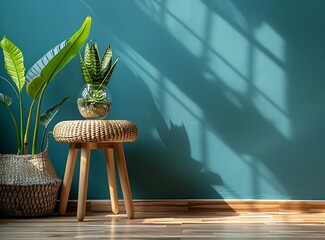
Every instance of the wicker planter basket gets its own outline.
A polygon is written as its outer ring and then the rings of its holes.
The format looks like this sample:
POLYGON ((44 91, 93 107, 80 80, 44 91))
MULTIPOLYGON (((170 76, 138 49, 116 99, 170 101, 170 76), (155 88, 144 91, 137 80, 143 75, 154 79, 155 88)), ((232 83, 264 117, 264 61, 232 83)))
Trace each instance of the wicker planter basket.
POLYGON ((0 154, 0 217, 36 217, 50 214, 54 211, 56 203, 59 188, 62 181, 57 175, 46 151, 35 155, 28 155, 0 154))

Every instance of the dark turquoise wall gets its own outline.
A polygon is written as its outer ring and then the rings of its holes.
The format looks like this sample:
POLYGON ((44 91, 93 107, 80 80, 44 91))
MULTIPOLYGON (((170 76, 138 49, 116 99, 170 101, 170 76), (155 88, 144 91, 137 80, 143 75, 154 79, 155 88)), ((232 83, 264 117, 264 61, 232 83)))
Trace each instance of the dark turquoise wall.
MULTIPOLYGON (((5 35, 19 46, 25 55, 25 64, 27 69, 49 49, 71 35, 89 13, 93 19, 91 37, 97 40, 101 53, 109 41, 116 55, 122 56, 109 86, 113 97, 113 108, 108 119, 129 119, 137 124, 140 134, 137 142, 125 145, 126 154, 133 196, 137 199, 226 198, 243 199, 325 199, 325 127, 325 93, 325 1, 275 0, 168 0, 144 0, 140 1, 122 0, 71 1, 59 0, 0 0, 0 35, 5 35)), ((64 96, 71 96, 69 102, 65 104, 56 120, 81 119, 75 103, 82 81, 77 57, 56 76, 45 97, 44 108, 54 105, 64 96)), ((102 152, 93 152, 92 157, 88 198, 108 199, 107 183, 102 152)), ((0 117, 1 128, 0 152, 14 152, 16 148, 14 130, 8 115, 2 106, 0 117)), ((68 146, 50 140, 50 155, 59 175, 63 176, 68 146)), ((74 177, 71 198, 77 198, 78 169, 74 177)), ((0 92, 10 89, 0 80, 0 92)), ((0 75, 7 76, 2 63, 0 75)))

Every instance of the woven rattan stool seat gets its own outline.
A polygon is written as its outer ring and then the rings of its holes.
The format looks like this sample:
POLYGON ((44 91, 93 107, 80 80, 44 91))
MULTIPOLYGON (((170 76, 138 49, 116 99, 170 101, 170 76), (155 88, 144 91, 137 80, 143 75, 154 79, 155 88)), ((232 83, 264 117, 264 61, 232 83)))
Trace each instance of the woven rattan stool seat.
POLYGON ((59 142, 72 143, 97 142, 95 143, 116 142, 131 142, 136 140, 138 135, 138 131, 136 126, 132 122, 125 120, 76 120, 72 121, 63 121, 57 124, 54 128, 53 133, 55 140, 59 142))
POLYGON ((123 142, 131 142, 136 140, 138 135, 137 127, 132 122, 125 120, 74 120, 70 121, 63 121, 59 123, 54 127, 53 134, 56 141, 70 144, 60 199, 59 214, 65 214, 71 186, 73 174, 79 149, 81 149, 80 160, 79 185, 78 196, 77 215, 78 221, 83 221, 85 216, 90 158, 91 150, 103 149, 106 161, 106 168, 108 179, 111 204, 113 213, 116 214, 119 212, 119 207, 116 180, 115 163, 116 163, 122 190, 126 213, 129 218, 134 218, 134 210, 130 185, 127 170, 123 146, 123 142))

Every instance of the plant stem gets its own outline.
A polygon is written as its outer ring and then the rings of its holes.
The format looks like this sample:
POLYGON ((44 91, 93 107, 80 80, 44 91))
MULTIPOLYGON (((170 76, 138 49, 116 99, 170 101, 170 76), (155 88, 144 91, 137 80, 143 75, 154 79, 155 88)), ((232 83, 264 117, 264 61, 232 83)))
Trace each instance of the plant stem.
POLYGON ((37 141, 39 125, 40 117, 40 110, 43 96, 46 88, 48 84, 49 83, 45 83, 44 87, 43 87, 39 97, 37 109, 36 114, 35 123, 33 139, 32 148, 32 154, 36 154, 37 141))
POLYGON ((41 146, 40 152, 43 152, 44 150, 44 144, 45 136, 47 128, 44 128, 42 135, 41 146))
POLYGON ((18 99, 19 97, 18 93, 14 87, 10 82, 10 81, 5 78, 1 76, 0 77, 0 78, 6 81, 11 87, 15 93, 17 97, 18 99))
POLYGON ((33 100, 30 107, 27 120, 26 129, 24 139, 24 154, 27 154, 28 152, 28 139, 30 124, 32 112, 36 99, 33 99, 33 100))
POLYGON ((17 122, 9 107, 7 107, 8 112, 9 112, 12 119, 15 127, 16 133, 18 144, 18 154, 22 154, 21 143, 19 135, 19 132, 17 122))
POLYGON ((22 99, 22 95, 20 92, 19 97, 19 102, 20 108, 19 106, 20 116, 20 137, 21 149, 21 153, 24 153, 24 147, 23 140, 24 142, 23 133, 23 106, 22 99))

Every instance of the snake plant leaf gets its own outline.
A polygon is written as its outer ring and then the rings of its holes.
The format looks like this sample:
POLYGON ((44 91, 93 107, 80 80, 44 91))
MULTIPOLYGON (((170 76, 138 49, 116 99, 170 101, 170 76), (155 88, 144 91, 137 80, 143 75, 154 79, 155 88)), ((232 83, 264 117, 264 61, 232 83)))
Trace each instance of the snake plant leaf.
POLYGON ((21 93, 25 83, 25 71, 23 55, 20 49, 14 45, 11 41, 4 36, 0 43, 0 45, 3 50, 5 66, 6 69, 11 78, 17 87, 17 88, 20 94, 21 93))
POLYGON ((104 78, 111 67, 112 61, 112 50, 109 44, 108 47, 106 49, 101 62, 101 77, 104 78))
POLYGON ((87 68, 83 59, 82 58, 81 54, 79 59, 80 61, 81 69, 84 81, 87 84, 91 84, 92 82, 91 77, 87 68))
POLYGON ((97 44, 95 41, 90 50, 91 50, 91 55, 93 59, 93 66, 92 64, 93 70, 92 69, 93 76, 93 82, 98 84, 101 83, 101 67, 100 56, 97 44))
POLYGON ((67 46, 68 40, 65 40, 53 48, 49 51, 40 59, 30 68, 26 75, 26 79, 28 83, 29 82, 37 77, 41 76, 41 72, 53 57, 59 53, 66 44, 67 46))
POLYGON ((89 74, 92 80, 93 78, 93 58, 91 48, 92 44, 92 40, 91 40, 86 44, 84 58, 84 62, 87 68, 89 74))
POLYGON ((107 85, 112 75, 117 63, 118 62, 120 57, 118 57, 115 61, 106 75, 103 81, 105 85, 107 85))
POLYGON ((27 86, 27 93, 32 97, 36 95, 34 94, 36 87, 38 88, 37 95, 43 84, 48 84, 55 75, 75 56, 77 55, 80 49, 87 39, 90 31, 91 23, 91 17, 88 15, 84 22, 78 31, 71 37, 63 48, 47 63, 41 71, 40 79, 37 77, 31 80, 27 86), (36 84, 31 82, 36 81, 36 84))
POLYGON ((46 129, 50 123, 58 112, 63 103, 68 99, 70 98, 68 97, 66 97, 62 99, 60 103, 59 103, 53 107, 49 109, 42 114, 40 118, 40 122, 46 129))
POLYGON ((0 93, 0 103, 2 103, 7 107, 9 107, 12 103, 12 98, 2 93, 0 93))
POLYGON ((91 39, 86 45, 84 55, 84 62, 90 76, 91 78, 92 68, 92 59, 90 49, 90 44, 92 43, 91 39))
POLYGON ((101 66, 100 57, 97 45, 98 44, 94 41, 90 40, 89 43, 86 44, 84 56, 84 62, 89 74, 91 78, 91 83, 98 84, 101 82, 101 66))

